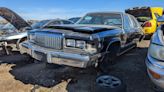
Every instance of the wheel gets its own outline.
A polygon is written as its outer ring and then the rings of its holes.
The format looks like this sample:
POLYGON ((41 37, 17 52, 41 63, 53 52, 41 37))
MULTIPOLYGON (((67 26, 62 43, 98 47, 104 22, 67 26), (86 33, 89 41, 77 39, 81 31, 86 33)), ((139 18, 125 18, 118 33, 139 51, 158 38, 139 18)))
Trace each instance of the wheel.
POLYGON ((126 92, 126 86, 119 78, 109 75, 102 75, 96 78, 96 82, 95 91, 93 92, 126 92))
POLYGON ((100 71, 105 72, 107 72, 109 67, 109 65, 113 65, 115 62, 114 61, 116 57, 117 57, 120 50, 120 45, 118 44, 113 44, 108 48, 108 52, 101 58, 100 59, 98 63, 98 69, 100 69, 100 71))

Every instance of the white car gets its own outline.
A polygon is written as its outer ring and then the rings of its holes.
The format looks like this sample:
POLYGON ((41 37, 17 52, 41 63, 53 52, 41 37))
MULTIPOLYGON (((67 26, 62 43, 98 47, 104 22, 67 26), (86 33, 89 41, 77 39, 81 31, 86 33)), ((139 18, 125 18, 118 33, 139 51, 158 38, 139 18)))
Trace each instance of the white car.
MULTIPOLYGON (((157 30, 152 37, 150 44, 150 45, 147 56, 146 61, 147 69, 149 77, 150 77, 154 84, 156 84, 157 88, 160 89, 164 90, 164 25, 161 25, 157 30)), ((161 22, 163 21, 158 21, 161 22)))

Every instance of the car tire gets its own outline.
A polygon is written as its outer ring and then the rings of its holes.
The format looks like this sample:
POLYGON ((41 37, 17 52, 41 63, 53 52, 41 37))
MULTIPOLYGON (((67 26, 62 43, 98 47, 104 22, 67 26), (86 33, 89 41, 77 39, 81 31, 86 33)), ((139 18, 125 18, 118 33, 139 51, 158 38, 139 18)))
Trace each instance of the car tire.
POLYGON ((96 84, 94 92, 126 92, 127 91, 126 86, 123 82, 123 80, 122 82, 119 78, 109 75, 100 75, 102 76, 98 76, 96 79, 96 84))
POLYGON ((99 70, 105 73, 108 71, 109 66, 115 64, 114 59, 115 61, 115 59, 118 55, 116 54, 118 54, 120 50, 120 46, 118 45, 113 44, 113 46, 112 44, 109 50, 108 49, 109 53, 107 53, 101 58, 100 59, 98 65, 98 69, 101 69, 99 70))

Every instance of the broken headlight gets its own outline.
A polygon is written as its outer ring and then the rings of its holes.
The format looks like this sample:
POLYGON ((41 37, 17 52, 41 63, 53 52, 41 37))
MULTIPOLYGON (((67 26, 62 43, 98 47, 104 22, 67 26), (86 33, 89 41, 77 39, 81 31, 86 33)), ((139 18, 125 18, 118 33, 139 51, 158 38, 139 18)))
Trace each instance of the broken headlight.
POLYGON ((81 40, 67 39, 66 42, 66 46, 69 47, 73 47, 83 49, 86 47, 86 42, 81 40))
POLYGON ((74 39, 67 39, 66 42, 66 46, 69 47, 75 47, 76 43, 74 39))
POLYGON ((77 40, 76 43, 76 47, 79 48, 84 49, 86 46, 86 42, 84 41, 77 40))

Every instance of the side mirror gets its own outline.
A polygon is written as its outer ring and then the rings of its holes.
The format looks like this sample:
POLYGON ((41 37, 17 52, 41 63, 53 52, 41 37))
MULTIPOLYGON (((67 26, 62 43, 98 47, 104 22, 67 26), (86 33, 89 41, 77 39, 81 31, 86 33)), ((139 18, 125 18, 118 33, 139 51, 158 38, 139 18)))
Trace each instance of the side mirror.
POLYGON ((158 17, 157 21, 160 22, 164 22, 164 17, 163 16, 159 16, 161 17, 158 17))

